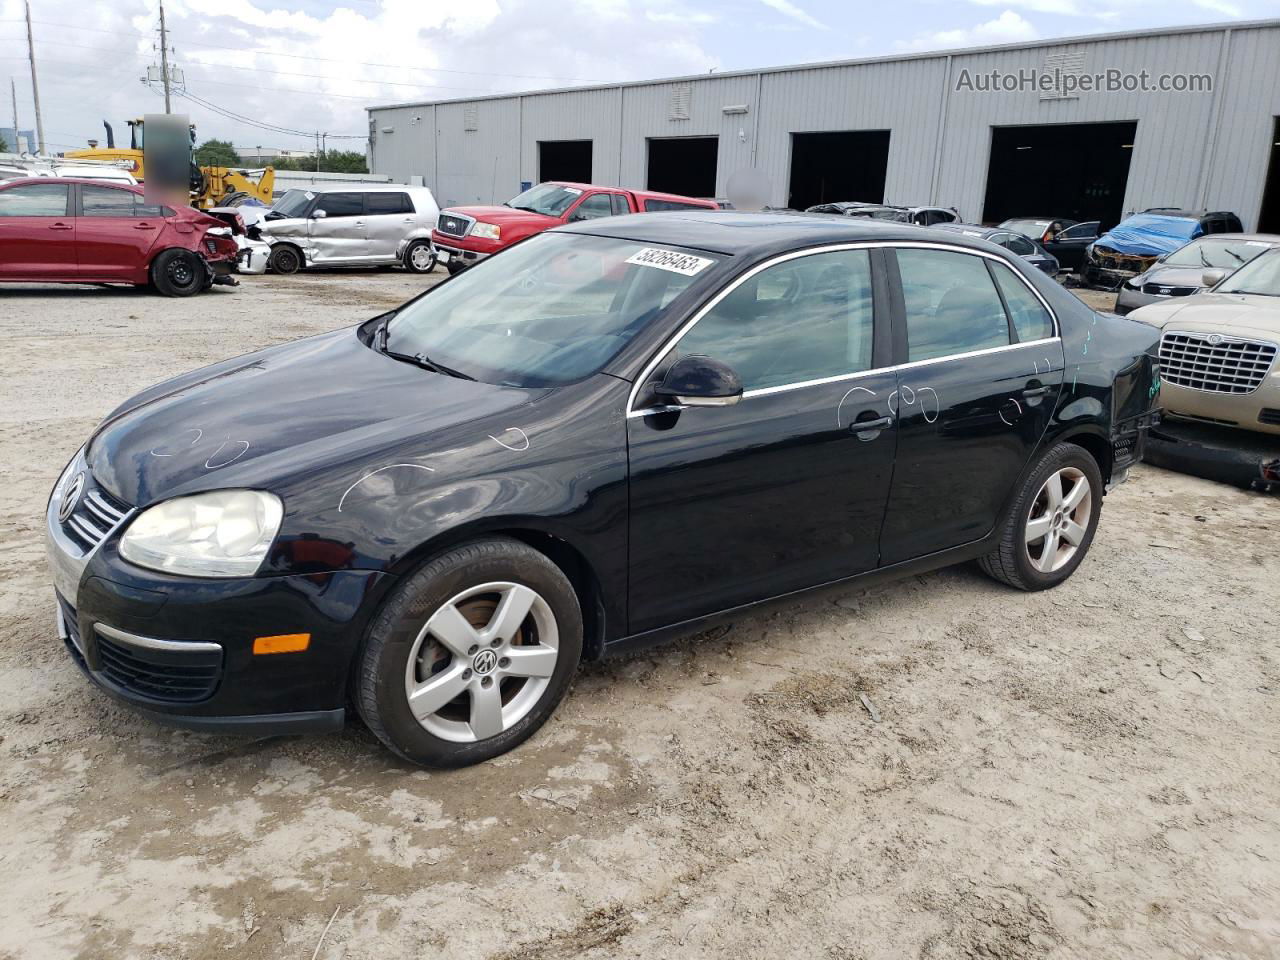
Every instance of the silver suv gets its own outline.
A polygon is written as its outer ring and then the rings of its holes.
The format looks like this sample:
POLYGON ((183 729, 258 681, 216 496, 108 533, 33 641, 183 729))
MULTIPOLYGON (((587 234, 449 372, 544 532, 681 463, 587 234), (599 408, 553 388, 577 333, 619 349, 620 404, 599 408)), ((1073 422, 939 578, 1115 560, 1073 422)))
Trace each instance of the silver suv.
POLYGON ((424 273, 433 270, 437 262, 429 241, 440 210, 429 188, 384 184, 355 186, 349 185, 288 190, 249 232, 273 247, 267 266, 276 273, 293 273, 305 267, 403 265, 409 272, 424 273))

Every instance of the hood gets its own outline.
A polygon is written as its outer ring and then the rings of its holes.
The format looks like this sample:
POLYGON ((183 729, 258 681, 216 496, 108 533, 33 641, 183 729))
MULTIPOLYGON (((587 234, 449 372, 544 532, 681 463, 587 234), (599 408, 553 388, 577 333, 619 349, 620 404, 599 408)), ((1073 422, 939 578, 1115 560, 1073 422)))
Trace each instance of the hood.
POLYGON ((500 205, 494 206, 479 206, 451 207, 441 211, 442 216, 454 213, 462 214, 480 221, 498 224, 526 224, 544 227, 560 223, 559 219, 545 215, 500 205))
POLYGON ((1141 283, 1154 283, 1162 286, 1199 288, 1203 285, 1201 281, 1202 275, 1206 268, 1175 266, 1169 266, 1156 263, 1140 276, 1141 283))
POLYGON ((1190 332, 1219 332, 1227 335, 1273 340, 1280 339, 1280 298, 1251 295, 1204 293, 1141 307, 1132 313, 1131 318, 1164 329, 1175 329, 1190 332))
POLYGON ((92 439, 86 456, 97 481, 122 500, 140 507, 177 495, 230 487, 277 489, 323 470, 433 432, 460 426, 527 402, 537 391, 491 385, 431 372, 373 351, 360 339, 354 327, 217 364, 154 387, 125 404, 104 423, 92 439))

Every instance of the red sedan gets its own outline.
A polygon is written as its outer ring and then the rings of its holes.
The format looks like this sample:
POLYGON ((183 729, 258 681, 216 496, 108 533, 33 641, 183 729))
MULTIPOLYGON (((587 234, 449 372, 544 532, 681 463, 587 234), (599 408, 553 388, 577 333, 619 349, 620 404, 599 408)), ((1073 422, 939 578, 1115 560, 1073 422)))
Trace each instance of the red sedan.
POLYGON ((0 182, 0 281, 147 284, 166 296, 192 296, 233 273, 239 251, 229 224, 195 209, 147 204, 141 187, 70 178, 31 178, 0 182))

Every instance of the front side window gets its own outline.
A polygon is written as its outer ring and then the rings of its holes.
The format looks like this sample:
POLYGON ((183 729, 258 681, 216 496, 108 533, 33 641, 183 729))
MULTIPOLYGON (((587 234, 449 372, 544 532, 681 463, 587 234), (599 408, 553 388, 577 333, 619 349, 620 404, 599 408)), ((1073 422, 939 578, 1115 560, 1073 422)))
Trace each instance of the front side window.
POLYGON ((340 217, 353 217, 362 215, 364 208, 363 195, 359 193, 329 193, 321 195, 316 204, 316 211, 324 210, 327 218, 340 217))
POLYGON ((1000 290, 1003 295, 1018 341, 1023 343, 1052 337, 1054 333, 1053 319, 1045 307, 1026 285, 1014 275, 1014 271, 1004 264, 992 262, 991 266, 1000 290))
POLYGON ((29 184, 0 191, 0 217, 62 217, 67 215, 68 189, 67 184, 29 184))
POLYGON ((413 213, 414 209, 407 194, 403 193, 389 192, 385 193, 370 193, 366 195, 366 210, 369 215, 388 215, 413 213))
POLYGON ((1097 238, 1099 222, 1091 222, 1068 227, 1060 233, 1057 239, 1062 240, 1091 240, 1097 238))
POLYGON ((425 358, 485 382, 525 387, 553 386, 580 380, 600 370, 680 294, 695 283, 707 282, 722 257, 715 254, 584 234, 541 233, 515 245, 492 260, 465 271, 400 309, 389 325, 385 346, 387 351, 425 358))
POLYGON ((674 356, 706 355, 729 365, 740 377, 747 391, 845 375, 871 369, 873 308, 869 253, 862 249, 813 254, 776 264, 744 280, 700 319, 677 343, 674 356))
POLYGON ((570 216, 570 221, 580 221, 611 216, 613 212, 609 194, 599 193, 590 196, 583 200, 570 216))
POLYGON ((1010 344, 1008 320, 982 256, 919 248, 900 248, 896 252, 905 304, 908 341, 908 361, 922 361, 1010 344))

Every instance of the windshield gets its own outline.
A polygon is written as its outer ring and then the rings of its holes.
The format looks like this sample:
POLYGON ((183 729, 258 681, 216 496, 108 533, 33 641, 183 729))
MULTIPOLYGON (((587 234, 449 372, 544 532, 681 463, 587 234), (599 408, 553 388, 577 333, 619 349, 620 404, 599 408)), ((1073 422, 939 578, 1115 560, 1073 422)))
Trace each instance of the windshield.
POLYGON ((1280 296, 1280 250, 1272 249, 1261 256, 1257 257, 1231 275, 1213 290, 1217 293, 1252 294, 1270 296, 1280 296))
POLYGON ((1223 268, 1234 270, 1268 249, 1271 245, 1262 241, 1211 239, 1202 239, 1191 242, 1168 255, 1161 263, 1170 266, 1204 268, 1223 268))
POLYGON ((272 219, 283 218, 301 218, 314 197, 312 192, 299 189, 290 189, 271 206, 272 219))
POLYGON ((552 183, 545 183, 537 185, 506 202, 507 206, 553 217, 560 217, 581 195, 583 191, 579 189, 552 183))
POLYGON ((600 370, 667 305, 721 258, 715 255, 598 236, 548 233, 534 236, 502 253, 499 259, 470 268, 400 310, 388 327, 385 348, 388 352, 426 360, 484 382, 526 387, 552 386, 577 381, 600 370))

